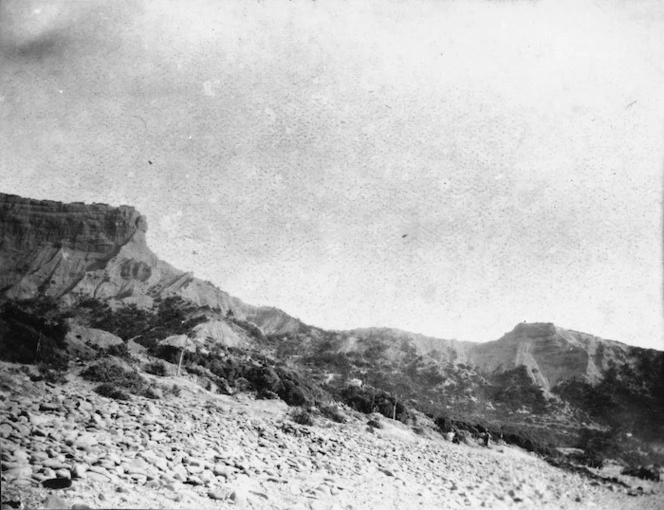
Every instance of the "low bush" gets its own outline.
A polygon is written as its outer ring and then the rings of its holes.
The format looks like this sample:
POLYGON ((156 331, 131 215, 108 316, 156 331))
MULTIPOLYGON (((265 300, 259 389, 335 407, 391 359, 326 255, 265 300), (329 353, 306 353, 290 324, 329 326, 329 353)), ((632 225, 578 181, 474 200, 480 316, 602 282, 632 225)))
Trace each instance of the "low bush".
POLYGON ((264 389, 259 389, 256 395, 257 400, 258 399, 265 400, 270 400, 279 399, 279 395, 270 390, 266 389, 262 388, 264 389))
POLYGON ((164 363, 160 361, 155 361, 148 364, 143 369, 148 373, 159 376, 168 376, 168 370, 164 363))
POLYGON ((174 383, 170 389, 169 391, 173 396, 178 397, 181 395, 181 390, 180 386, 179 386, 174 383))
POLYGON ((320 411, 321 415, 337 423, 346 423, 346 417, 338 410, 336 406, 328 404, 320 404, 318 407, 320 411))
MULTIPOLYGON (((90 381, 104 383, 100 393, 105 396, 113 389, 117 390, 123 394, 127 392, 136 395, 151 398, 157 398, 156 394, 148 385, 145 379, 135 370, 128 370, 116 363, 110 360, 102 360, 91 366, 81 373, 82 377, 90 381)), ((115 396, 113 398, 121 399, 121 397, 115 396)))
POLYGON ((66 343, 65 338, 69 329, 62 316, 58 313, 56 305, 47 300, 43 302, 34 300, 23 302, 7 302, 0 309, 0 358, 6 361, 27 364, 45 364, 57 371, 67 371, 69 357, 66 351, 66 343))
POLYGON ((126 392, 120 389, 116 388, 113 384, 107 383, 103 383, 95 388, 95 392, 102 396, 118 400, 130 400, 130 395, 126 392))
POLYGON ((312 417, 309 411, 301 407, 297 407, 290 414, 289 418, 294 422, 300 425, 312 425, 313 421, 312 417))
POLYGON ((348 386, 339 393, 340 400, 350 407, 365 414, 369 414, 377 412, 388 418, 393 418, 393 415, 397 420, 405 423, 408 418, 408 411, 406 407, 387 392, 373 388, 348 386))
POLYGON ((100 351, 99 357, 114 356, 124 359, 130 360, 132 356, 129 351, 126 343, 112 345, 100 351))
POLYGON ((633 467, 627 467, 622 470, 620 474, 637 477, 641 479, 659 482, 660 480, 660 470, 659 466, 654 465, 647 467, 643 466, 633 467))
POLYGON ((40 374, 40 378, 49 383, 59 385, 67 383, 66 371, 58 370, 52 368, 48 365, 43 363, 38 366, 40 374))

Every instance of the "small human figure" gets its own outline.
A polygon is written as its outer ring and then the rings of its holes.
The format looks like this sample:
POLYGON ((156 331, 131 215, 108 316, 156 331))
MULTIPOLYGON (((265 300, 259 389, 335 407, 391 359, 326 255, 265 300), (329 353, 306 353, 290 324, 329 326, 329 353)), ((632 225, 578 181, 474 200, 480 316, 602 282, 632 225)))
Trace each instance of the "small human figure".
POLYGON ((489 447, 489 443, 491 436, 489 432, 485 432, 483 439, 484 439, 484 445, 485 447, 489 447))

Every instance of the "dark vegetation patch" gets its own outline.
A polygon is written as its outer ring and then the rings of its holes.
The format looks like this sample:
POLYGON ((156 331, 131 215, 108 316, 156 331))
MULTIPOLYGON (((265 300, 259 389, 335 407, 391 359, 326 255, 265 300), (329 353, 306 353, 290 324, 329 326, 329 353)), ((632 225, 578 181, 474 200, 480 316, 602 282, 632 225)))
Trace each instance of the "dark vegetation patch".
POLYGON ((128 399, 130 394, 152 398, 158 398, 158 394, 140 374, 136 369, 127 369, 118 363, 110 359, 105 359, 97 362, 89 367, 80 374, 86 380, 102 383, 94 390, 103 396, 124 400, 128 399))
POLYGON ((98 358, 112 357, 116 357, 128 360, 132 359, 131 353, 129 351, 126 343, 120 344, 112 345, 106 348, 98 350, 97 355, 98 358))
POLYGON ((48 297, 17 302, 12 301, 4 302, 0 308, 0 359, 11 362, 39 365, 44 377, 53 382, 62 382, 62 374, 68 369, 69 357, 66 351, 66 343, 65 338, 69 330, 66 321, 66 315, 61 313, 56 302, 48 297))
POLYGON ((647 351, 633 349, 633 355, 637 357, 636 371, 626 363, 620 366, 613 364, 606 373, 604 379, 598 384, 592 385, 584 381, 572 380, 559 384, 553 391, 572 404, 586 411, 590 417, 607 425, 617 433, 627 433, 636 435, 646 441, 661 440, 664 436, 664 353, 657 353, 657 356, 648 356, 647 351))
POLYGON ((210 351, 183 352, 180 348, 162 345, 151 348, 148 353, 176 365, 182 353, 182 366, 189 372, 208 379, 217 386, 220 392, 227 393, 234 391, 248 391, 255 392, 259 398, 273 398, 277 396, 291 406, 313 405, 317 402, 328 402, 330 398, 325 391, 302 376, 298 371, 256 351, 227 347, 217 346, 210 351))
POLYGON ((660 466, 656 465, 646 466, 628 467, 622 470, 621 474, 632 476, 642 479, 647 480, 659 482, 660 480, 660 466))
POLYGON ((546 399, 542 388, 532 382, 526 366, 521 365, 513 369, 494 375, 491 381, 492 384, 485 389, 486 398, 492 402, 501 403, 505 405, 507 409, 515 411, 522 407, 526 407, 534 414, 543 414, 549 411, 546 399))
POLYGON ((194 327, 206 320, 205 314, 200 313, 199 308, 177 296, 172 296, 164 299, 155 301, 155 308, 148 310, 139 308, 134 304, 113 309, 105 303, 94 299, 87 299, 79 305, 89 310, 90 322, 91 327, 107 331, 121 338, 126 342, 131 339, 148 348, 153 348, 162 340, 170 336, 190 333, 194 327))
POLYGON ((308 426, 313 424, 313 419, 309 411, 301 407, 296 407, 290 412, 289 416, 290 420, 300 425, 304 425, 308 426))
POLYGON ((435 417, 434 421, 442 435, 451 432, 478 440, 483 439, 485 434, 489 432, 491 440, 501 440, 508 444, 518 446, 528 451, 537 453, 544 456, 553 456, 557 455, 554 444, 550 442, 551 437, 548 432, 532 428, 528 429, 523 427, 484 422, 471 422, 460 419, 451 418, 445 415, 435 417))
POLYGON ((155 361, 146 365, 144 368, 145 371, 151 374, 164 377, 168 375, 168 370, 164 362, 160 361, 155 361))
POLYGON ((592 465, 605 458, 619 458, 632 465, 655 463, 664 463, 664 455, 654 451, 650 444, 664 439, 664 353, 658 353, 654 356, 647 351, 634 348, 630 354, 638 359, 634 368, 627 364, 610 366, 603 380, 596 385, 592 385, 585 381, 573 380, 559 384, 553 391, 576 408, 582 410, 587 418, 603 425, 603 430, 591 429, 582 430, 575 446, 586 451, 588 463, 592 465))
POLYGON ((338 400, 344 403, 353 409, 365 414, 379 413, 386 417, 395 419, 405 423, 410 415, 405 405, 394 396, 387 392, 373 387, 366 387, 349 386, 333 393, 338 400))
POLYGON ((329 404, 323 403, 318 405, 318 409, 321 415, 328 419, 333 421, 337 423, 345 423, 347 420, 345 415, 339 410, 338 406, 334 404, 329 404))

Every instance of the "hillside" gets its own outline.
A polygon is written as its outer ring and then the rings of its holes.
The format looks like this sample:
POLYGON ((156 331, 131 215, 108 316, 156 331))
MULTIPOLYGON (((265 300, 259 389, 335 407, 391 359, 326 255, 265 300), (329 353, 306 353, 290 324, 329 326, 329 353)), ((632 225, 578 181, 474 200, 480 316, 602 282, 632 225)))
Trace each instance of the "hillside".
POLYGON ((75 303, 86 297, 115 301, 124 304, 136 304, 144 309, 153 305, 155 299, 170 296, 179 296, 195 305, 225 312, 232 311, 236 317, 254 322, 270 333, 297 331, 301 325, 300 321, 275 308, 251 306, 219 289, 209 282, 194 277, 192 273, 179 270, 158 258, 147 246, 145 237, 148 227, 146 218, 132 207, 124 206, 114 207, 104 204, 64 204, 52 201, 40 201, 0 193, 0 292, 7 297, 20 300, 42 296, 61 298, 66 302, 75 303))
MULTIPOLYGON (((168 401, 181 380, 197 385, 205 398, 248 399, 253 403, 282 401, 295 420, 329 427, 355 420, 387 420, 400 430, 437 440, 450 433, 472 445, 484 435, 547 457, 551 463, 577 469, 583 464, 597 467, 608 461, 636 467, 664 461, 664 354, 570 330, 548 323, 520 324, 496 341, 483 343, 434 338, 389 328, 369 328, 333 332, 305 324, 275 307, 255 307, 159 259, 146 245, 147 220, 132 207, 57 203, 0 194, 0 354, 10 372, 24 364, 31 381, 47 381, 46 393, 58 395, 62 388, 97 383, 89 397, 115 408, 114 402, 168 401)), ((8 393, 20 391, 7 381, 8 393)), ((658 473, 658 467, 649 467, 643 473, 658 473)))
POLYGON ((660 483, 644 481, 618 475, 615 469, 598 478, 563 471, 520 449, 499 443, 485 449, 474 442, 453 444, 438 436, 432 423, 421 416, 416 429, 382 417, 373 417, 374 428, 362 414, 340 407, 347 421, 338 423, 317 415, 309 426, 298 424, 287 405, 275 400, 256 401, 244 395, 231 397, 202 390, 191 377, 144 376, 165 391, 159 400, 137 397, 129 401, 108 399, 95 393, 91 384, 79 376, 80 368, 69 375, 67 383, 56 386, 37 379, 35 371, 0 362, 0 443, 2 447, 2 508, 149 508, 179 508, 366 509, 439 508, 442 500, 447 508, 543 508, 547 509, 614 508, 646 510, 660 508, 664 498, 660 483), (58 480, 63 490, 54 489, 58 480))

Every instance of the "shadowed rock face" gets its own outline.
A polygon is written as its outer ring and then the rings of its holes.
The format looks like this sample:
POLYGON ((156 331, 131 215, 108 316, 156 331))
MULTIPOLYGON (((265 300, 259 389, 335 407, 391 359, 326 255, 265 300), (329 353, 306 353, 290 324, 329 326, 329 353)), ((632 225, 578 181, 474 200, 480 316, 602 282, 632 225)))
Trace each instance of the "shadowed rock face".
POLYGON ((139 232, 144 233, 147 228, 147 223, 134 208, 126 206, 114 208, 104 204, 63 204, 58 202, 27 199, 12 195, 0 194, 0 290, 10 297, 17 298, 33 297, 38 293, 58 297, 68 292, 84 275, 86 271, 103 265, 117 253, 120 248, 139 232))
POLYGON ((206 306, 224 312, 232 310, 237 318, 254 321, 266 334, 296 331, 303 324, 277 308, 254 307, 222 291, 210 283, 195 278, 192 273, 183 272, 160 260, 146 245, 147 220, 133 207, 126 206, 114 207, 104 204, 63 203, 30 199, 0 193, 0 292, 9 298, 24 299, 45 295, 72 301, 84 297, 118 300, 143 306, 150 306, 155 298, 177 295, 199 306, 206 306))

